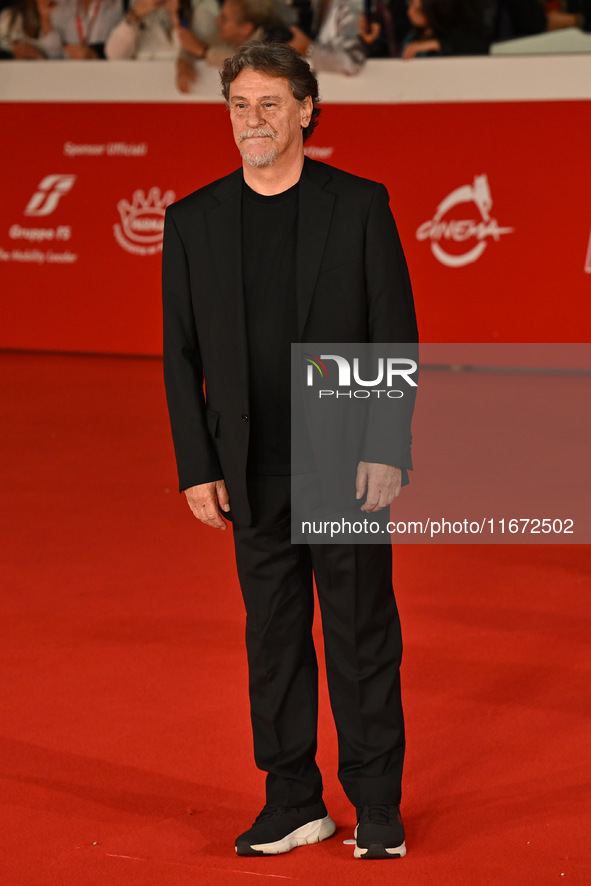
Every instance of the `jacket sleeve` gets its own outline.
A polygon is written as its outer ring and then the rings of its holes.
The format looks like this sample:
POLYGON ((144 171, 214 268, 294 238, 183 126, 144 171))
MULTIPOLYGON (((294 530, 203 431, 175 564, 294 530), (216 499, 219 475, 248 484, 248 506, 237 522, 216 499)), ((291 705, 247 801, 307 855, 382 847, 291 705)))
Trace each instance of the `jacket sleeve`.
POLYGON ((418 332, 411 285, 406 261, 397 228, 389 206, 389 195, 384 185, 377 183, 368 211, 365 241, 365 269, 368 298, 369 338, 370 342, 394 342, 405 343, 418 341, 418 332))
MULTIPOLYGON (((406 261, 394 219, 389 207, 388 193, 384 185, 377 185, 369 210, 366 228, 365 261, 370 343, 396 343, 397 347, 377 348, 373 350, 398 359, 413 360, 418 364, 418 332, 411 285, 406 261)), ((399 386, 403 393, 401 399, 372 398, 369 405, 362 457, 364 461, 394 465, 403 469, 403 480, 407 478, 404 469, 412 469, 411 448, 411 423, 417 389, 402 379, 399 386)))
POLYGON ((181 491, 192 486, 221 479, 222 475, 212 438, 208 430, 203 385, 203 369, 192 303, 188 261, 184 246, 169 207, 165 218, 162 271, 163 295, 163 345, 165 386, 181 491))

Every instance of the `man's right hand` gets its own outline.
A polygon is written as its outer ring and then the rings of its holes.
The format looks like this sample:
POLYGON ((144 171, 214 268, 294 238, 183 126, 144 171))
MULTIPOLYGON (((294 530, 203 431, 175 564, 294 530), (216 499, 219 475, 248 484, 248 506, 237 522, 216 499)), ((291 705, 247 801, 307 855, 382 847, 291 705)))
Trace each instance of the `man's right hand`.
POLYGON ((193 513, 201 522, 214 528, 225 530, 227 526, 219 512, 219 508, 224 511, 229 511, 230 507, 228 493, 224 480, 219 480, 190 487, 184 490, 187 501, 193 513))

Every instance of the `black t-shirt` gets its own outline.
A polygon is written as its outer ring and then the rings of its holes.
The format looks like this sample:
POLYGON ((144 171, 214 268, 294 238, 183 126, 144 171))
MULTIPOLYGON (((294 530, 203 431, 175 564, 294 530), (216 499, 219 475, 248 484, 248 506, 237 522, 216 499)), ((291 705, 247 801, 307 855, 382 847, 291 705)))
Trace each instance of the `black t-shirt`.
POLYGON ((244 183, 242 206, 242 263, 249 359, 250 420, 249 470, 265 474, 290 474, 290 346, 297 338, 296 291, 296 263, 298 184, 277 195, 267 196, 258 194, 244 183))

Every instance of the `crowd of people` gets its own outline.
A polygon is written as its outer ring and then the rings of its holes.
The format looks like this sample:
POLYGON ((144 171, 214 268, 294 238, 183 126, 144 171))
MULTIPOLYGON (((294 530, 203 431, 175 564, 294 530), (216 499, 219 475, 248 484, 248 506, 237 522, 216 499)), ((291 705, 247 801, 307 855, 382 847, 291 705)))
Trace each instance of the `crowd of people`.
POLYGON ((4 59, 168 59, 175 60, 178 89, 190 92, 199 59, 218 68, 241 45, 251 40, 287 42, 309 60, 314 70, 357 74, 367 58, 395 57, 409 59, 440 55, 486 55, 492 42, 570 27, 591 31, 591 0, 220 0, 32 0, 0 0, 0 57, 4 59))

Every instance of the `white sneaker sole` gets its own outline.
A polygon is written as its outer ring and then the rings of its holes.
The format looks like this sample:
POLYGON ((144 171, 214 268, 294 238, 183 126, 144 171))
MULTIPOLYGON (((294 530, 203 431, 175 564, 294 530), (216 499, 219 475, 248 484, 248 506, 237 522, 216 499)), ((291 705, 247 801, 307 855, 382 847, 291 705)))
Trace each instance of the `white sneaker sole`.
POLYGON ((330 837, 335 833, 336 826, 328 814, 325 818, 312 821, 307 823, 284 837, 280 840, 272 843, 251 845, 251 849, 255 851, 270 855, 286 853, 297 847, 309 844, 317 843, 330 837))

